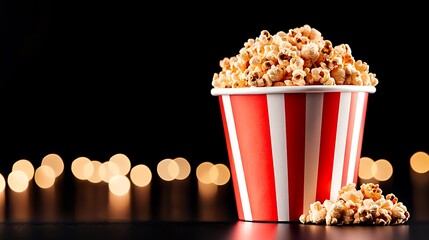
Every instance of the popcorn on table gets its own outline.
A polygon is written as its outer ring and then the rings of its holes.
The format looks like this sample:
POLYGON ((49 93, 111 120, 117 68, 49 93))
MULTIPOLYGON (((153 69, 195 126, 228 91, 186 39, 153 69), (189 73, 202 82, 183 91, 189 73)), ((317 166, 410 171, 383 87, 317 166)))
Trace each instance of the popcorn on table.
POLYGON ((405 205, 401 202, 399 202, 397 197, 392 193, 383 196, 378 184, 370 183, 365 183, 360 186, 360 190, 355 189, 356 183, 350 183, 342 187, 336 200, 325 200, 323 204, 319 201, 312 203, 308 212, 301 215, 299 219, 301 223, 308 224, 306 223, 333 225, 346 225, 355 224, 378 225, 396 225, 405 223, 409 219, 410 215, 405 205))
POLYGON ((220 61, 221 72, 214 74, 212 81, 212 86, 216 88, 270 87, 275 86, 333 85, 346 85, 375 86, 379 83, 375 73, 369 72, 369 65, 361 60, 355 60, 348 44, 342 44, 335 46, 328 40, 324 40, 320 32, 308 25, 297 28, 291 29, 287 32, 279 31, 275 35, 271 35, 267 30, 262 30, 259 36, 254 39, 248 39, 237 55, 229 58, 226 57, 220 61))

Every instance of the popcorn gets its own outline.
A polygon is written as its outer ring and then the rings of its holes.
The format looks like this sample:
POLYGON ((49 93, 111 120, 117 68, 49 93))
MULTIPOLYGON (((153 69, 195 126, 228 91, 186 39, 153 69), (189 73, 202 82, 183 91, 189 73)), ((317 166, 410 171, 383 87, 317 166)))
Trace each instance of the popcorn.
POLYGON ((360 190, 357 190, 354 183, 350 183, 340 189, 339 194, 336 201, 330 200, 325 200, 323 204, 317 201, 311 204, 308 213, 301 214, 299 221, 304 224, 312 223, 315 224, 338 225, 364 224, 369 225, 396 225, 405 223, 409 219, 410 215, 405 205, 401 202, 399 202, 397 197, 393 193, 388 194, 384 197, 378 184, 370 183, 365 183, 360 186, 360 190))
POLYGON ((371 198, 373 201, 376 201, 382 198, 382 191, 379 187, 379 184, 369 183, 365 184, 362 184, 361 187, 361 192, 362 192, 365 199, 371 198))
POLYGON ((344 85, 375 86, 379 83, 375 73, 369 72, 369 65, 361 60, 355 60, 348 44, 333 45, 331 41, 325 40, 320 32, 308 25, 292 29, 287 32, 280 31, 273 35, 266 30, 262 30, 259 36, 254 39, 248 39, 237 55, 220 61, 221 72, 213 74, 212 86, 216 88, 272 87, 279 86, 329 85, 344 85))

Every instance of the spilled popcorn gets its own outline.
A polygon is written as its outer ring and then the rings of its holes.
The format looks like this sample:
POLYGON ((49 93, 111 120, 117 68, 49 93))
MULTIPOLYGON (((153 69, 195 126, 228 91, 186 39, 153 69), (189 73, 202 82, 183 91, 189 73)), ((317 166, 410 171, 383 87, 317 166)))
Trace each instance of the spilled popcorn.
POLYGON ((360 186, 360 190, 355 189, 356 183, 350 183, 340 189, 339 194, 336 201, 330 200, 325 200, 323 204, 319 201, 312 203, 308 212, 301 215, 299 219, 301 223, 305 224, 310 223, 316 224, 337 225, 363 224, 368 225, 396 225, 405 223, 409 219, 410 215, 405 205, 401 202, 399 202, 397 197, 392 193, 383 196, 378 184, 370 183, 365 183, 360 186))
POLYGON ((325 40, 318 30, 307 25, 292 29, 287 32, 280 31, 273 35, 266 30, 262 30, 259 36, 254 39, 249 38, 236 56, 225 58, 220 61, 221 72, 213 74, 212 86, 216 88, 268 87, 277 86, 331 85, 346 85, 375 86, 379 83, 376 74, 369 72, 369 65, 361 60, 355 60, 348 44, 333 45, 331 41, 325 40))

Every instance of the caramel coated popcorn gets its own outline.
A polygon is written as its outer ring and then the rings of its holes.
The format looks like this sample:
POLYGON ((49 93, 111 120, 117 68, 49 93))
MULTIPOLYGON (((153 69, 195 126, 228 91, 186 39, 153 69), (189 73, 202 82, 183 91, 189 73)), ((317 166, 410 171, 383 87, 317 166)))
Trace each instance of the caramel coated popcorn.
POLYGON ((301 223, 308 224, 306 223, 333 225, 346 225, 355 224, 378 225, 393 225, 402 224, 409 220, 410 214, 404 204, 398 201, 398 198, 392 193, 383 196, 378 184, 370 183, 365 183, 360 186, 360 190, 356 190, 354 182, 343 187, 339 192, 339 196, 335 201, 331 200, 325 200, 323 204, 319 201, 312 203, 308 212, 301 215, 299 219, 301 223))
POLYGON ((324 40, 321 33, 308 25, 297 28, 291 29, 287 32, 279 31, 275 35, 271 35, 267 30, 262 30, 259 36, 254 39, 248 39, 237 55, 229 58, 226 57, 220 61, 221 72, 214 74, 212 81, 212 86, 216 88, 233 88, 256 87, 287 86, 322 85, 346 85, 375 86, 379 83, 376 74, 370 72, 368 63, 359 60, 355 60, 348 44, 341 44, 337 46, 333 46, 332 42, 328 40, 324 40))

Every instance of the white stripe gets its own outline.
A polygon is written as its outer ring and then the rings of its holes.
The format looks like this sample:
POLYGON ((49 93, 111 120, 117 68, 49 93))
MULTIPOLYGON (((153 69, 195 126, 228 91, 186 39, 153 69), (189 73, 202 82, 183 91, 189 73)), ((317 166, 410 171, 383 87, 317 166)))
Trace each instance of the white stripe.
POLYGON ((324 93, 310 93, 306 95, 306 98, 305 141, 305 155, 304 178, 304 212, 307 212, 309 209, 309 205, 314 202, 316 198, 317 180, 319 160, 320 141, 321 131, 322 118, 323 102, 324 93))
POLYGON ((331 186, 330 199, 335 201, 338 196, 338 192, 341 188, 342 176, 344 164, 345 148, 346 148, 347 132, 348 124, 350 109, 351 93, 347 92, 345 93, 340 93, 339 111, 338 115, 337 126, 336 138, 334 156, 333 169, 331 182, 331 186))
POLYGON ((278 219, 280 221, 289 221, 290 217, 289 216, 288 185, 287 156, 287 151, 286 147, 287 141, 286 136, 285 115, 283 109, 285 109, 284 94, 268 94, 267 97, 269 121, 270 127, 271 145, 273 157, 273 162, 275 181, 276 195, 278 219))
POLYGON ((358 156, 357 155, 357 150, 359 142, 359 138, 362 125, 362 122, 364 102, 365 92, 360 92, 357 94, 356 107, 355 118, 354 123, 351 144, 350 157, 349 162, 349 166, 347 178, 347 183, 345 184, 352 183, 353 181, 356 161, 358 156))
POLYGON ((246 220, 253 220, 250 205, 244 173, 241 156, 239 149, 238 141, 231 104, 229 95, 223 95, 222 98, 224 107, 224 111, 226 119, 231 147, 237 178, 239 191, 243 210, 244 218, 246 220))

